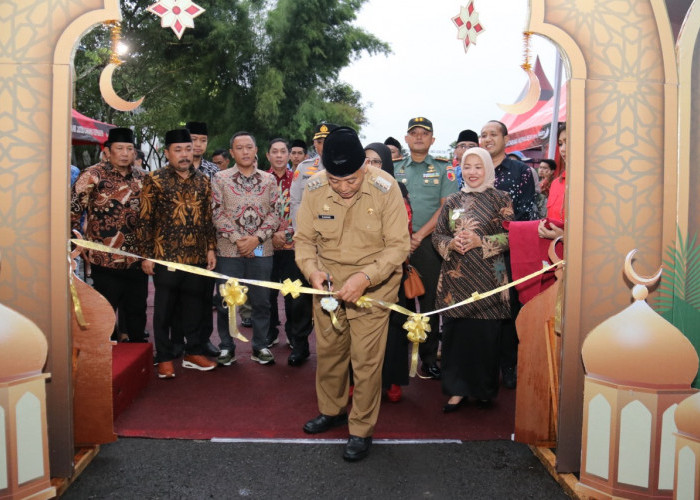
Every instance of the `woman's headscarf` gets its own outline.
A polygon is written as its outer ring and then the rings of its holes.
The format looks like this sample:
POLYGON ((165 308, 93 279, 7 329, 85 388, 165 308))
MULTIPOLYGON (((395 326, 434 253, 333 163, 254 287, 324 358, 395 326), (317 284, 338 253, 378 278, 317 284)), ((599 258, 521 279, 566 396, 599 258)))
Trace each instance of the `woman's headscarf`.
MULTIPOLYGON (((393 161, 391 157, 391 150, 386 145, 376 142, 368 145, 364 148, 365 151, 372 150, 378 154, 382 162, 381 169, 394 177, 394 172, 393 161)), ((399 182, 399 187, 403 197, 405 198, 409 195, 406 186, 399 182)))
POLYGON ((495 176, 495 168, 490 153, 485 149, 478 147, 468 149, 463 155, 461 160, 462 174, 463 178, 465 174, 464 163, 466 158, 471 155, 476 155, 481 159, 484 166, 485 176, 482 184, 474 188, 470 187, 465 180, 461 189, 464 193, 475 192, 482 192, 489 188, 494 188, 495 176))

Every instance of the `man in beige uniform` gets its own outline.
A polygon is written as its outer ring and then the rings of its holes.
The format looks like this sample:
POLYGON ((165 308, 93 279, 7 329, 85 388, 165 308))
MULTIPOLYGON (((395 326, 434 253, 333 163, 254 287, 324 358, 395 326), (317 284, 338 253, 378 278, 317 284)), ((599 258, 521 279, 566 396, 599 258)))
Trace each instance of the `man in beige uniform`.
POLYGON ((296 263, 313 288, 327 290, 329 281, 339 305, 335 311, 339 328, 333 326, 329 312, 322 308, 319 296, 314 296, 314 316, 318 359, 317 364, 316 387, 320 415, 305 424, 304 432, 315 434, 349 422, 350 435, 343 457, 351 461, 361 459, 368 455, 381 401, 381 373, 390 311, 376 304, 369 308, 359 308, 355 303, 363 295, 392 303, 396 301, 401 278, 401 265, 408 255, 410 243, 407 227, 407 213, 398 185, 392 177, 379 169, 366 164, 364 151, 355 131, 347 127, 340 127, 329 134, 325 142, 322 160, 326 170, 313 175, 307 183, 298 214, 295 237, 296 263), (354 392, 349 419, 347 413, 350 362, 354 373, 354 392))

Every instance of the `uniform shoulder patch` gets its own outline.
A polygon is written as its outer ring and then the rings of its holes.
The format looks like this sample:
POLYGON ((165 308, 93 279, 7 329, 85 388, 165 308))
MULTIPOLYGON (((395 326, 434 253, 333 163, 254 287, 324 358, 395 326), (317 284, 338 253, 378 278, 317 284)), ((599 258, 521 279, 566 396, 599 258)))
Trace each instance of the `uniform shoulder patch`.
POLYGON ((382 177, 377 176, 372 182, 372 185, 376 188, 380 190, 381 192, 385 193, 389 191, 391 187, 391 182, 388 180, 382 177))
POLYGON ((449 159, 445 157, 439 156, 441 157, 435 157, 434 159, 437 161, 449 163, 451 164, 451 159, 449 159))
POLYGON ((321 178, 315 178, 317 179, 312 179, 307 182, 307 190, 309 191, 313 191, 323 186, 327 183, 325 179, 321 178))

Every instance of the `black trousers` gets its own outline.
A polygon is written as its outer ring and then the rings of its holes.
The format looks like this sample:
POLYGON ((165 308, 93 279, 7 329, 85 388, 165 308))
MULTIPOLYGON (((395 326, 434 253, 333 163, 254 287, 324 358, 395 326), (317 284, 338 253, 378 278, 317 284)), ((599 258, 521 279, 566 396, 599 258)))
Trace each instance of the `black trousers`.
POLYGON ((148 276, 141 270, 140 263, 136 263, 130 269, 114 269, 92 264, 92 277, 94 289, 106 298, 115 311, 119 310, 123 321, 123 326, 131 341, 143 341, 146 323, 146 305, 148 290, 148 276))
MULTIPOLYGON (((312 316, 313 318, 312 308, 313 300, 310 294, 301 294, 296 299, 288 294, 284 299, 285 312, 287 320, 284 326, 286 335, 295 352, 303 353, 308 351, 308 337, 313 327, 312 316)), ((294 250, 279 250, 274 252, 271 282, 282 282, 288 278, 292 281, 300 279, 304 287, 310 286, 295 263, 294 250)), ((279 322, 279 315, 277 299, 279 291, 272 289, 270 293, 271 314, 270 329, 268 336, 270 341, 276 338, 278 334, 276 326, 279 322)))
MULTIPOLYGON (((426 292, 423 296, 418 297, 418 301, 421 312, 429 312, 435 310, 435 304, 438 281, 442 263, 442 259, 433 246, 431 237, 426 237, 411 255, 410 262, 419 273, 424 285, 426 292)), ((419 345, 419 354, 423 364, 431 364, 437 362, 437 352, 440 339, 439 326, 439 315, 430 315, 429 320, 431 331, 427 333, 427 341, 419 345)), ((408 310, 416 311, 415 301, 409 299, 407 305, 408 310)))
POLYGON ((442 375, 441 379, 443 393, 449 396, 457 396, 470 397, 480 400, 486 400, 495 398, 499 388, 499 343, 504 320, 490 320, 466 318, 451 318, 444 315, 443 320, 442 375))
MULTIPOLYGON (((391 310, 389 322, 385 355, 382 370, 382 389, 388 389, 392 384, 399 385, 408 385, 409 381, 409 342, 407 338, 407 331, 402 327, 407 319, 405 315, 391 310)), ((399 289, 397 304, 406 308, 406 299, 403 287, 404 274, 402 278, 402 284, 399 289)))
POLYGON ((156 361, 160 362, 174 360, 178 355, 178 347, 179 339, 173 337, 180 334, 185 338, 185 354, 200 354, 204 353, 201 338, 204 289, 208 286, 208 279, 202 276, 181 271, 169 271, 163 265, 156 265, 155 274, 153 278, 155 287, 153 324, 156 353, 156 361))

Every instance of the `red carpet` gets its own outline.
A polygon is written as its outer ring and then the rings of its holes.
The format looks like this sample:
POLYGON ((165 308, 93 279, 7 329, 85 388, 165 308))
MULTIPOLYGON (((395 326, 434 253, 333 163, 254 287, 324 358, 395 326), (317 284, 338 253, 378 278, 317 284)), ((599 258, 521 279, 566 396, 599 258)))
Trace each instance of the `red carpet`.
MULTIPOLYGON (((303 423, 318 414, 315 392, 315 352, 304 366, 293 368, 286 364, 289 353, 284 334, 280 334, 280 344, 271 349, 278 363, 272 366, 262 366, 250 360, 250 344, 237 343, 237 362, 228 367, 219 367, 209 372, 184 369, 177 362, 175 380, 158 380, 153 367, 150 383, 136 400, 118 416, 115 422, 115 431, 120 436, 135 437, 195 439, 228 438, 309 438, 302 430, 303 423)), ((441 394, 440 382, 415 378, 405 387, 402 401, 398 403, 383 401, 374 437, 394 439, 445 439, 476 440, 510 439, 514 425, 515 391, 502 389, 492 408, 483 410, 469 404, 456 413, 444 415, 441 409, 447 398, 441 394)), ((319 438, 347 438, 347 428, 338 428, 323 434, 319 438)), ((242 332, 250 338, 252 331, 243 327, 242 332)), ((215 331, 211 339, 216 345, 218 337, 215 331)))

